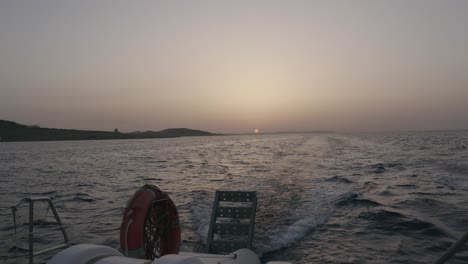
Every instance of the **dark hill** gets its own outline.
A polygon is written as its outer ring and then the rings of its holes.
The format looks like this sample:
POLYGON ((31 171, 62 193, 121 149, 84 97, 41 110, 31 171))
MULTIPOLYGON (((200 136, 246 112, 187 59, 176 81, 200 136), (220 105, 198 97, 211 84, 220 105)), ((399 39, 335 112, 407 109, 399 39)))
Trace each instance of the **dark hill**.
POLYGON ((125 133, 105 131, 76 130, 68 129, 42 128, 38 126, 32 126, 24 125, 9 121, 0 120, 0 141, 41 141, 64 140, 92 140, 115 139, 163 138, 175 137, 198 136, 209 136, 214 134, 205 131, 188 129, 186 128, 168 129, 158 132, 151 131, 143 132, 125 133))
POLYGON ((199 136, 210 136, 215 134, 213 134, 205 131, 189 129, 187 128, 171 128, 173 129, 168 129, 157 132, 153 131, 139 132, 135 132, 127 133, 126 135, 132 138, 167 138, 178 137, 199 136))
POLYGON ((179 137, 190 136, 204 136, 213 135, 209 132, 198 130, 194 130, 186 128, 173 128, 169 129, 163 130, 159 132, 161 135, 170 136, 175 136, 179 137))

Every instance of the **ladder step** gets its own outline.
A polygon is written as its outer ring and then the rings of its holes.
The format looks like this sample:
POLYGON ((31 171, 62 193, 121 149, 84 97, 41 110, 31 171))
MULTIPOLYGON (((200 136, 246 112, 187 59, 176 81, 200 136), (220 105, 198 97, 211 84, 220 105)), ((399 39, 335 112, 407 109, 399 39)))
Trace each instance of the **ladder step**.
POLYGON ((231 218, 239 219, 246 218, 250 218, 252 213, 252 208, 246 207, 218 207, 216 210, 216 217, 231 218))
POLYGON ((253 202, 256 197, 256 193, 254 192, 247 192, 229 191, 221 191, 223 192, 219 192, 219 201, 222 202, 253 202))
POLYGON ((249 234, 250 224, 244 224, 224 223, 216 223, 214 226, 214 233, 217 234, 222 234, 241 235, 247 235, 249 234))

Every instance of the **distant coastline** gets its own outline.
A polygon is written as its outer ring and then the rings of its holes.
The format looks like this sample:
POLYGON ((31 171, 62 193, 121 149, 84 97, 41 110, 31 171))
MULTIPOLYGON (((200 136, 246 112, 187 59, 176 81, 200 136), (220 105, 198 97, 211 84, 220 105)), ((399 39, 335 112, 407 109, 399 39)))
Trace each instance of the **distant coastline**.
POLYGON ((23 125, 12 121, 0 120, 0 142, 40 141, 53 141, 76 140, 90 140, 123 139, 136 139, 159 138, 192 137, 190 136, 209 136, 220 135, 204 131, 185 128, 173 128, 160 131, 153 131, 122 133, 116 129, 113 131, 102 131, 82 130, 68 129, 44 128, 37 126, 23 125))

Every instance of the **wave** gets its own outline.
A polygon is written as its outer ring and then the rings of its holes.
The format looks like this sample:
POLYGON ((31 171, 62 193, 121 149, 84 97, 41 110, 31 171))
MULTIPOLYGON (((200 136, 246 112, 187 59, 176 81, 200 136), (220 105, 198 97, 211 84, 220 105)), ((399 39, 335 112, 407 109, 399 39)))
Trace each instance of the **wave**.
POLYGON ((388 162, 390 163, 379 163, 373 164, 368 166, 368 171, 375 174, 379 174, 384 173, 391 170, 391 169, 399 171, 402 171, 406 169, 402 164, 393 162, 388 162))
POLYGON ((345 177, 339 176, 336 176, 326 179, 326 181, 335 182, 343 183, 350 184, 348 183, 353 183, 353 181, 345 177))
POLYGON ((360 199, 354 198, 356 199, 352 199, 338 202, 337 205, 340 206, 348 206, 346 205, 359 206, 368 207, 381 206, 381 204, 372 200, 368 199, 360 199))
POLYGON ((379 163, 378 164, 374 164, 369 166, 371 172, 377 174, 383 173, 387 171, 387 170, 384 165, 385 164, 379 163))
POLYGON ((427 236, 434 236, 436 237, 447 236, 444 231, 433 224, 413 217, 406 216, 398 212, 391 211, 385 210, 373 210, 371 211, 363 212, 359 214, 358 218, 367 220, 371 222, 370 228, 386 233, 392 234, 393 235, 397 233, 420 232, 427 236))
POLYGON ((72 195, 74 196, 67 199, 64 199, 60 202, 81 202, 92 203, 96 202, 96 199, 88 194, 84 193, 76 193, 72 195))

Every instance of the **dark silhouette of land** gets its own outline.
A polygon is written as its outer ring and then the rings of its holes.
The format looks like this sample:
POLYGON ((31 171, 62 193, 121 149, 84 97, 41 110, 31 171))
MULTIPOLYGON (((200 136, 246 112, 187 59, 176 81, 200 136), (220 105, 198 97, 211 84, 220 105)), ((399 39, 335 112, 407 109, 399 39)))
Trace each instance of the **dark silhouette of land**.
POLYGON ((133 139, 156 138, 170 138, 177 137, 200 136, 212 136, 216 134, 204 131, 184 128, 175 128, 163 130, 158 132, 154 131, 123 133, 119 132, 116 128, 113 132, 109 131, 100 131, 80 130, 68 129, 42 128, 38 126, 31 126, 19 124, 11 121, 0 120, 0 141, 51 141, 74 140, 94 140, 117 139, 133 139))

